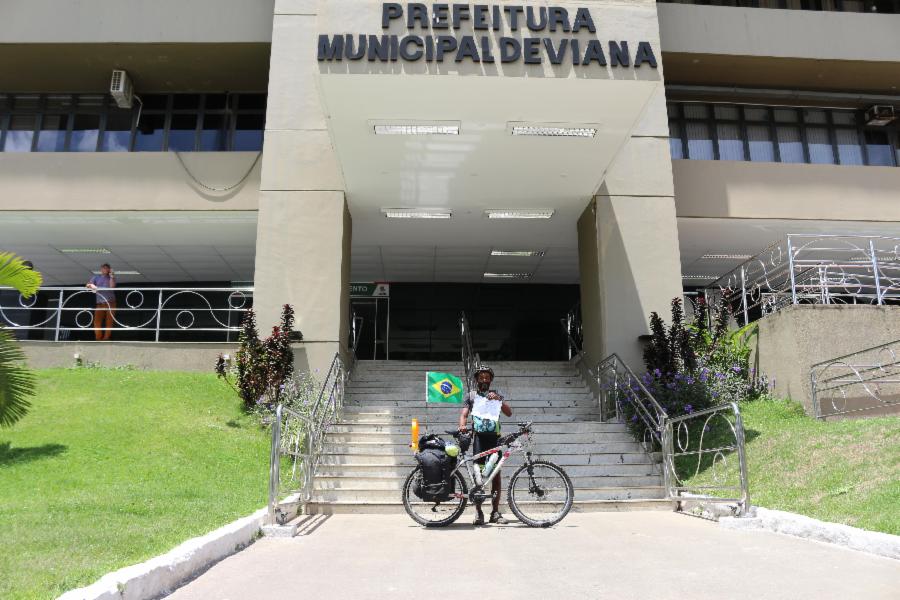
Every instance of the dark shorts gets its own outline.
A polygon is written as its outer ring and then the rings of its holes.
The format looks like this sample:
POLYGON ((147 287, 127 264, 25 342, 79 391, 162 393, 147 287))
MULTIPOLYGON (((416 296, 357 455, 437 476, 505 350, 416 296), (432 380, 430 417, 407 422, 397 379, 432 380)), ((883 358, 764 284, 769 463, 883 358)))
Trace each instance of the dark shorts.
MULTIPOLYGON (((497 433, 489 432, 484 433, 475 433, 473 441, 473 455, 498 447, 500 437, 497 433)), ((486 457, 475 461, 479 463, 485 463, 486 457)))

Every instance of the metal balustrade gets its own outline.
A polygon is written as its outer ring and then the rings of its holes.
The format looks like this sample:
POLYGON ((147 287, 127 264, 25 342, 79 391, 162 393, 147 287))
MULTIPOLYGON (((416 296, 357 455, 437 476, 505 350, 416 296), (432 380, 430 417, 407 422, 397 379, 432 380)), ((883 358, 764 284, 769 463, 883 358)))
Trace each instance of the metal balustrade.
POLYGON ((815 416, 820 419, 831 417, 880 415, 900 412, 900 341, 895 341, 812 365, 810 369, 811 394, 815 416))
POLYGON ((0 288, 0 326, 13 330, 20 339, 62 341, 95 339, 97 332, 111 334, 111 341, 236 341, 244 315, 253 305, 253 287, 175 288, 121 286, 104 290, 113 292, 116 303, 109 302, 92 290, 82 287, 42 287, 33 297, 25 299, 13 288, 0 288), (95 311, 99 308, 112 312, 112 327, 95 327, 95 311))
POLYGON ((790 305, 803 304, 866 304, 879 305, 900 303, 900 238, 841 235, 814 235, 792 234, 775 243, 708 286, 705 292, 712 303, 723 297, 735 310, 735 314, 743 319, 744 324, 790 305))

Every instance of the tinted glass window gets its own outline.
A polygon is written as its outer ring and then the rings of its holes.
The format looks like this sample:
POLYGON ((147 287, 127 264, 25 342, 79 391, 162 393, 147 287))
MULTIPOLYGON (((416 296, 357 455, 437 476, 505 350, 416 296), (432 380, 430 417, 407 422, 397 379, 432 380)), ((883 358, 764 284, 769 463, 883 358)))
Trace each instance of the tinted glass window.
POLYGON ((134 151, 161 151, 163 146, 165 118, 164 114, 142 114, 138 124, 135 136, 134 147, 134 151))
POLYGON ((98 140, 100 119, 99 115, 74 115, 72 130, 69 147, 70 151, 83 152, 91 152, 96 151, 98 140))
POLYGON ((172 151, 193 151, 195 143, 197 114, 172 114, 168 142, 168 149, 172 151))
POLYGON ((37 143, 37 151, 46 152, 56 152, 65 150, 65 145, 68 122, 68 115, 53 115, 49 114, 43 116, 39 135, 37 143))
POLYGON ((11 115, 10 122, 4 144, 4 151, 9 152, 30 152, 34 136, 34 131, 36 124, 37 115, 11 115))
POLYGON ((263 115, 252 115, 239 115, 236 120, 236 125, 234 135, 233 151, 257 151, 262 149, 264 124, 265 119, 263 115))

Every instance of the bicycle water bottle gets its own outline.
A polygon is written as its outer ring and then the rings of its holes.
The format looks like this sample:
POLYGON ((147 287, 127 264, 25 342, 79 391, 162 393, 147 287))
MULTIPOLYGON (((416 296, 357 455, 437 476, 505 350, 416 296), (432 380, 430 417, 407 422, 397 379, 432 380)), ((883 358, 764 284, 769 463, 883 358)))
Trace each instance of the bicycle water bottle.
POLYGON ((492 454, 485 465, 483 473, 483 478, 488 478, 498 461, 500 453, 496 452, 492 454))

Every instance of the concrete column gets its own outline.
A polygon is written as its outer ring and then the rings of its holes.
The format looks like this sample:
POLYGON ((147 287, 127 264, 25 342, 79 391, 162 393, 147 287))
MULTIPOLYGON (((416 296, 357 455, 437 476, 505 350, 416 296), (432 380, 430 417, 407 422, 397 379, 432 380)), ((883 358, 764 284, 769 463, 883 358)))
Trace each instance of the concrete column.
POLYGON ((346 351, 349 323, 349 282, 351 223, 338 161, 329 134, 319 89, 316 55, 317 2, 281 0, 275 3, 269 80, 268 103, 259 206, 255 278, 255 302, 262 334, 278 321, 282 304, 289 303, 295 307, 297 328, 304 334, 304 343, 295 347, 297 370, 326 370, 335 352, 346 351))
POLYGON ((615 352, 636 372, 643 370, 641 336, 649 332, 649 314, 655 310, 668 320, 670 301, 682 293, 681 270, 664 90, 662 83, 649 106, 608 170, 598 192, 578 222, 582 310, 586 350, 595 361, 615 352))

